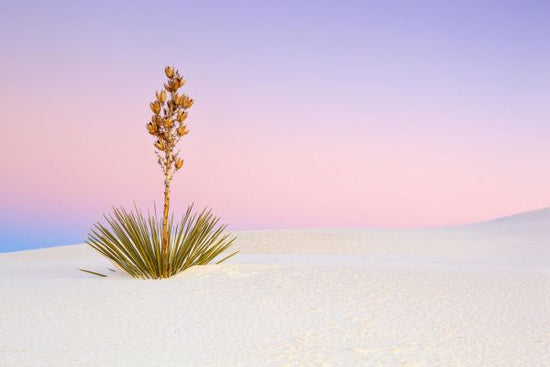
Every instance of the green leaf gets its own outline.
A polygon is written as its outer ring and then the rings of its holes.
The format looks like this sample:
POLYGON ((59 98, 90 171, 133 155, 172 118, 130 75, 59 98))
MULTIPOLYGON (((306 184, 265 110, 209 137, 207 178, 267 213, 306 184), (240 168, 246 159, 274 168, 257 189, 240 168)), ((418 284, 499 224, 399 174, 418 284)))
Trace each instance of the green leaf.
POLYGON ((91 274, 102 277, 107 277, 106 275, 99 273, 84 269, 80 268, 77 269, 83 272, 91 274))

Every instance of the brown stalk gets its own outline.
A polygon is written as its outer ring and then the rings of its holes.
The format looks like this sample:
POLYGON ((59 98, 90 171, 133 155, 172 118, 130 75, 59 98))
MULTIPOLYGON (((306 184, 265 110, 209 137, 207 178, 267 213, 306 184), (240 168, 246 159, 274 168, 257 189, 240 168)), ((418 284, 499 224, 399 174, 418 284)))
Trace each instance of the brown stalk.
POLYGON ((178 71, 169 66, 165 68, 165 73, 168 78, 163 90, 156 93, 156 100, 150 104, 153 115, 151 120, 146 127, 149 133, 157 138, 154 145, 156 149, 155 152, 158 158, 158 163, 162 168, 164 176, 164 202, 162 232, 162 254, 167 267, 168 247, 168 221, 170 202, 170 185, 173 177, 173 173, 178 170, 183 166, 183 161, 174 150, 176 145, 182 137, 188 133, 187 127, 184 123, 187 116, 187 109, 191 107, 193 103, 192 99, 182 94, 178 94, 178 90, 184 85, 185 81, 178 71), (166 98, 169 93, 170 99, 166 98))

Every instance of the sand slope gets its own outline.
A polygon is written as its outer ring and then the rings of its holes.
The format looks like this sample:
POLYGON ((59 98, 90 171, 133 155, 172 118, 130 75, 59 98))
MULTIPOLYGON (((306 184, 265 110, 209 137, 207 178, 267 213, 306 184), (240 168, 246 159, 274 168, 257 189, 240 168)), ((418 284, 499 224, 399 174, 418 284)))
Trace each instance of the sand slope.
POLYGON ((196 267, 173 279, 158 281, 133 280, 107 270, 108 262, 83 245, 0 254, 0 366, 413 366, 550 366, 550 211, 546 209, 500 220, 452 228, 407 230, 360 229, 352 230, 240 232, 237 245, 243 253, 227 265, 196 267), (110 278, 99 278, 76 271, 79 266, 108 273, 110 278))

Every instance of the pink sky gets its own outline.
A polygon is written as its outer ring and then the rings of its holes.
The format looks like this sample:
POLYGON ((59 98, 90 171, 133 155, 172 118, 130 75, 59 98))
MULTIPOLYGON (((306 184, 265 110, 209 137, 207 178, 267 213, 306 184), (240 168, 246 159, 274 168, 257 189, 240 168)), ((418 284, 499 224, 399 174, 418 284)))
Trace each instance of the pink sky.
POLYGON ((336 9, 324 3, 311 11, 309 7, 287 3, 272 8, 239 1, 234 7, 174 4, 158 11, 141 2, 131 8, 99 2, 76 5, 56 3, 32 7, 11 2, 3 8, 0 107, 3 141, 1 152, 2 241, 20 241, 22 247, 81 242, 89 226, 113 205, 149 207, 162 199, 162 176, 153 153, 152 141, 144 127, 150 116, 148 104, 163 81, 163 67, 170 62, 188 78, 187 93, 196 99, 188 120, 191 132, 181 144, 186 166, 173 182, 173 207, 180 213, 189 202, 210 206, 236 229, 316 227, 433 226, 472 222, 550 205, 550 88, 548 26, 541 14, 549 14, 547 8, 475 7, 426 4, 417 8, 353 4, 336 9), (166 25, 161 21, 183 6, 188 15, 182 24, 166 25), (166 39, 167 34, 178 34, 172 41, 166 39), (460 28, 467 16, 468 27, 460 28))

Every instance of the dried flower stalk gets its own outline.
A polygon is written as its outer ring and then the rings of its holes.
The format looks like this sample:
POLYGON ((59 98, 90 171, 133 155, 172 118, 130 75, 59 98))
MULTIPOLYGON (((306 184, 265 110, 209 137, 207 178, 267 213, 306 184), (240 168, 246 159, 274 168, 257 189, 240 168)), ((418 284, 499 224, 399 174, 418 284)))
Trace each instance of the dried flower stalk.
POLYGON ((168 218, 170 202, 170 185, 174 172, 182 168, 184 160, 179 157, 179 152, 175 152, 176 145, 183 136, 187 135, 189 131, 184 123, 188 114, 186 110, 192 106, 194 101, 187 96, 177 92, 185 83, 185 79, 171 66, 165 67, 165 73, 168 79, 164 85, 164 89, 156 92, 156 100, 150 103, 150 107, 153 113, 151 121, 146 126, 148 132, 156 138, 154 145, 156 154, 158 158, 158 163, 162 168, 164 175, 164 202, 162 236, 162 250, 164 255, 167 255, 168 245, 168 218))

